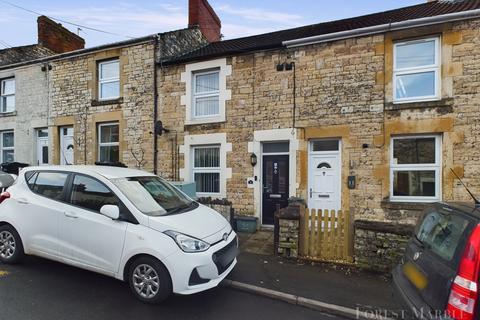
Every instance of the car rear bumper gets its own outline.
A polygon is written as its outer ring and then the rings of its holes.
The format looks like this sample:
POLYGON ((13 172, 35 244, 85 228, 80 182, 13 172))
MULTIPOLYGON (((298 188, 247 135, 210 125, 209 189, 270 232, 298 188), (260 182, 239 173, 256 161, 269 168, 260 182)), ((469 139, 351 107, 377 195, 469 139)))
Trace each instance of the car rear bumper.
POLYGON ((237 262, 236 257, 238 253, 238 242, 236 234, 232 231, 227 240, 210 247, 207 251, 199 253, 186 253, 180 250, 176 253, 168 257, 165 262, 170 273, 172 280, 173 291, 175 294, 186 295, 192 294, 207 290, 216 287, 233 269, 237 262))
POLYGON ((401 304, 401 314, 397 317, 400 319, 438 320, 454 320, 442 313, 442 311, 435 313, 437 312, 432 311, 430 307, 423 303, 418 294, 410 292, 408 287, 410 284, 406 282, 408 281, 403 274, 401 264, 392 271, 393 279, 394 295, 397 302, 401 304), (413 302, 417 300, 417 304, 413 302))

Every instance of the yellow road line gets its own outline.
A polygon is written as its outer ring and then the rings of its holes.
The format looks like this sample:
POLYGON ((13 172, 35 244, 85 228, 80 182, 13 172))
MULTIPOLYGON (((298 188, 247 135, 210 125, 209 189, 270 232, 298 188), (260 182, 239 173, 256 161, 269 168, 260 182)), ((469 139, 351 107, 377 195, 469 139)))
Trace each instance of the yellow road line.
POLYGON ((3 277, 8 275, 8 273, 9 272, 5 271, 0 270, 0 277, 3 277))

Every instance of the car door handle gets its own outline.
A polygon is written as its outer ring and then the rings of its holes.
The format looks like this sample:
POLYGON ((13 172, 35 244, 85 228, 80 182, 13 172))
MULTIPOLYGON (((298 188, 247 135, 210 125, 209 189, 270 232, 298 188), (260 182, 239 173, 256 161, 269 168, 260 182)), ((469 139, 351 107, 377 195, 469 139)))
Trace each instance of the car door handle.
POLYGON ((28 200, 24 198, 20 198, 16 200, 18 201, 17 202, 20 204, 25 204, 23 205, 29 204, 28 200))
POLYGON ((64 215, 69 218, 77 219, 78 217, 78 215, 72 212, 64 212, 64 215))

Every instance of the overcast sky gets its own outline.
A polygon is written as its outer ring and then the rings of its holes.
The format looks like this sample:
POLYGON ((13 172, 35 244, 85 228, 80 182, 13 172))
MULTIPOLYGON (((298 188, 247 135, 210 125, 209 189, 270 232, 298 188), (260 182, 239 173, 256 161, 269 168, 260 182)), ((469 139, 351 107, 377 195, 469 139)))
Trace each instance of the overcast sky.
MULTIPOLYGON (((128 37, 137 37, 186 27, 188 22, 187 14, 188 0, 141 0, 137 1, 123 0, 90 0, 76 1, 42 0, 0 0, 0 50, 7 45, 14 46, 37 43, 36 15, 11 6, 2 1, 7 1, 34 11, 56 18, 119 34, 124 36, 111 35, 84 29, 79 34, 85 39, 87 47, 124 40, 128 37)), ((309 24, 366 14, 425 2, 426 0, 300 0, 289 1, 269 0, 236 0, 209 0, 222 21, 222 32, 227 39, 295 27, 309 24)), ((77 27, 65 24, 71 30, 77 33, 77 27)))

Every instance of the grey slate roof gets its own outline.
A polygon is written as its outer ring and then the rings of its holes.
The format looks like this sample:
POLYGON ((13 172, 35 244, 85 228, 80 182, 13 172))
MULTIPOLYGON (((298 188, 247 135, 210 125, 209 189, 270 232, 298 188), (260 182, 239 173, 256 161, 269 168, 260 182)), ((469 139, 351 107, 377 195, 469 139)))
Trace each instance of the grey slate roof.
POLYGON ((33 45, 29 45, 10 48, 0 50, 0 66, 2 66, 34 60, 50 56, 56 53, 47 48, 40 45, 35 44, 33 45))
POLYGON ((283 41, 298 39, 314 36, 375 26, 391 23, 466 11, 480 9, 480 0, 439 0, 382 12, 375 13, 361 16, 316 24, 285 30, 252 36, 216 42, 184 55, 176 59, 172 59, 168 64, 188 62, 191 61, 231 55, 262 50, 281 48, 283 41))

